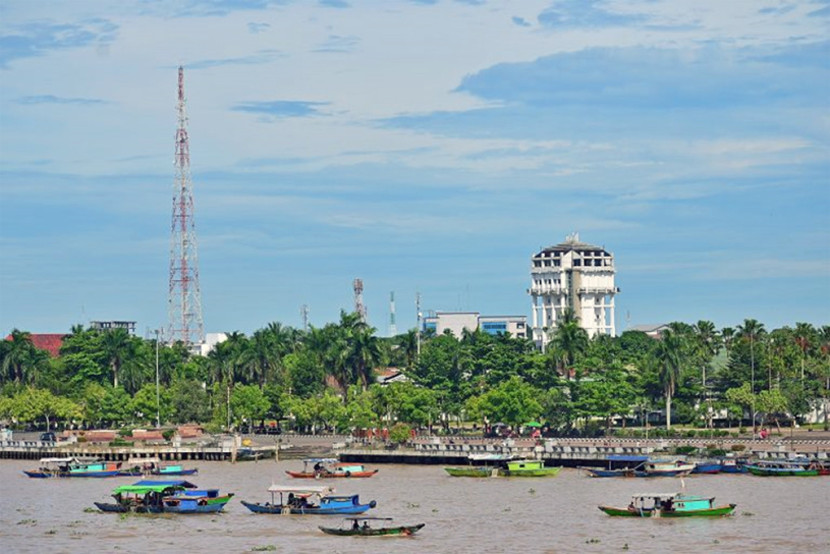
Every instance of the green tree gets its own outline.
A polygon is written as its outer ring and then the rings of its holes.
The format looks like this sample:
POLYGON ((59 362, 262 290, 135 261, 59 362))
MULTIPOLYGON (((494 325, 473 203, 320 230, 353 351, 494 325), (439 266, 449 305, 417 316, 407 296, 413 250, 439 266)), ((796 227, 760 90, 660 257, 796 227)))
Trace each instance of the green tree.
POLYGON ((567 378, 569 378, 573 366, 588 348, 589 342, 588 333, 579 325, 579 319, 572 308, 567 308, 562 314, 553 332, 551 343, 552 350, 561 374, 567 378))
POLYGON ((655 356, 659 366, 659 381, 662 387, 665 401, 666 421, 666 428, 671 430, 671 417, 672 401, 684 362, 684 343, 682 337, 670 329, 664 329, 661 334, 661 338, 655 350, 655 356))
POLYGON ((201 422, 209 420, 211 413, 209 396, 201 383, 193 380, 180 380, 175 383, 172 389, 170 398, 172 418, 176 423, 201 422))
POLYGON ((539 391, 528 384, 518 377, 513 377, 495 388, 483 394, 480 399, 478 409, 490 421, 502 421, 516 427, 527 421, 538 418, 541 413, 542 409, 538 399, 541 395, 539 391))
POLYGON ((238 425, 243 422, 247 422, 252 425, 256 422, 262 421, 269 410, 271 406, 268 400, 260 387, 256 385, 248 385, 236 384, 232 390, 230 398, 230 405, 233 422, 238 425))

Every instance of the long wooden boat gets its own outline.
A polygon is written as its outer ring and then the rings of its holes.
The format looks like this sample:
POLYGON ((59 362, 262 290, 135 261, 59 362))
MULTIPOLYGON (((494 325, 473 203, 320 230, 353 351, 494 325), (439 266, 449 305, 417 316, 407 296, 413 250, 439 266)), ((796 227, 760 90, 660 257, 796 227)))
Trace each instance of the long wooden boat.
POLYGON ((299 487, 272 485, 268 490, 271 494, 271 502, 255 503, 242 500, 241 503, 252 512, 260 514, 307 515, 338 515, 361 514, 376 506, 377 502, 373 500, 365 504, 361 503, 358 495, 336 495, 331 487, 299 487))
POLYGON ((684 476, 690 474, 696 465, 678 460, 674 461, 664 461, 656 460, 646 462, 638 469, 644 471, 646 477, 671 477, 684 476))
POLYGON ((603 469, 581 466, 577 469, 581 469, 587 472, 590 477, 606 478, 611 477, 626 477, 630 478, 635 477, 646 477, 647 475, 644 471, 640 471, 634 468, 607 469, 603 469))
POLYGON ((167 513, 191 514, 208 513, 216 513, 221 511, 234 495, 234 493, 229 493, 221 496, 218 489, 206 489, 202 490, 185 491, 177 493, 171 496, 167 496, 162 499, 162 512, 167 513))
POLYGON ((108 462, 104 461, 86 462, 81 462, 74 458, 44 458, 40 460, 41 467, 36 470, 24 470, 24 474, 31 478, 72 477, 98 478, 113 477, 119 476, 121 466, 121 462, 108 462))
POLYGON ((702 517, 714 517, 730 515, 734 510, 737 504, 730 504, 718 506, 714 504, 715 497, 694 496, 677 493, 650 493, 635 495, 627 508, 621 508, 606 506, 598 506, 599 509, 610 516, 625 517, 650 517, 659 518, 702 517))
POLYGON ((445 467, 444 469, 450 476, 457 477, 491 477, 494 471, 498 472, 499 469, 485 466, 471 466, 465 467, 445 467))
POLYGON ((345 518, 344 521, 350 523, 346 526, 336 527, 329 527, 319 526, 319 529, 326 534, 342 536, 360 536, 364 537, 373 536, 389 536, 406 537, 411 536, 424 527, 424 523, 412 525, 398 526, 392 526, 388 524, 394 518, 366 518, 345 518), (369 522, 379 522, 384 522, 384 526, 376 527, 369 526, 369 522))
POLYGON ((96 507, 103 512, 124 513, 130 512, 141 513, 163 513, 163 498, 188 490, 196 489, 196 485, 185 480, 167 481, 161 481, 143 480, 131 485, 124 485, 114 489, 112 495, 115 501, 109 503, 95 502, 96 507))
POLYGON ((163 463, 157 458, 137 458, 126 461, 126 468, 119 471, 119 475, 130 476, 187 476, 197 474, 198 468, 185 469, 181 464, 175 464, 163 463))
POLYGON ((378 469, 370 470, 366 469, 362 464, 344 463, 339 463, 337 459, 329 458, 311 458, 303 460, 304 466, 302 471, 285 471, 288 475, 294 478, 319 479, 324 478, 368 478, 378 473, 378 469))
POLYGON ((717 474, 721 472, 723 468, 723 463, 719 460, 702 460, 694 463, 694 467, 691 472, 693 474, 717 474))
POLYGON ((796 462, 782 461, 759 461, 753 464, 747 464, 746 468, 752 474, 758 476, 796 476, 803 477, 820 475, 817 467, 813 467, 796 462))
POLYGON ((510 477, 552 477, 557 475, 562 467, 544 467, 544 460, 529 460, 514 460, 508 461, 506 469, 500 470, 500 474, 510 477))

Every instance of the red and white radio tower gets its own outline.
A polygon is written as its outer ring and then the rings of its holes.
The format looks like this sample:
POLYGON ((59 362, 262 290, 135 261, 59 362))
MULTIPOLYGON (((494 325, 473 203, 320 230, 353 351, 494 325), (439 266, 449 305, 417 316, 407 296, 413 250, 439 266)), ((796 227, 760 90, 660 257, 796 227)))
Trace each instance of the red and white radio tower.
POLYGON ((169 326, 165 337, 169 343, 181 342, 190 347, 204 342, 204 335, 198 267, 197 245, 194 221, 194 204, 190 171, 189 140, 187 130, 187 118, 185 109, 184 80, 183 68, 179 66, 178 71, 178 126, 176 134, 175 161, 176 175, 174 184, 171 229, 171 241, 168 294, 168 308, 169 326))

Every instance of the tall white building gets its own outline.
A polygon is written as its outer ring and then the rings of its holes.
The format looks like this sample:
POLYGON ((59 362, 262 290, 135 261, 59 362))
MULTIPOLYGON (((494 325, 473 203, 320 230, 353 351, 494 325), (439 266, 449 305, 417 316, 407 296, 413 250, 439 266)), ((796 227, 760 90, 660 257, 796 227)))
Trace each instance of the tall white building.
POLYGON ((532 331, 535 342, 543 349, 566 308, 572 308, 581 326, 592 337, 598 334, 615 335, 614 297, 619 291, 614 282, 615 271, 613 255, 601 247, 580 242, 578 234, 574 233, 566 238, 565 242, 545 248, 531 258, 531 287, 528 291, 532 298, 532 331))

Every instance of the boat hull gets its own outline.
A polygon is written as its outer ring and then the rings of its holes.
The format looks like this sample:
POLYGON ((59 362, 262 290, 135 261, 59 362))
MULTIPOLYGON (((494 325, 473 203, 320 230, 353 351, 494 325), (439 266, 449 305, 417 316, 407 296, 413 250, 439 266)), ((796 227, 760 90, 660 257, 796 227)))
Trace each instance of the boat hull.
POLYGON ((214 513, 222 511, 225 506, 233 496, 233 494, 216 497, 182 498, 172 497, 164 499, 162 510, 165 513, 194 514, 205 513, 214 513))
POLYGON ((450 476, 457 477, 489 477, 492 475, 493 469, 486 467, 445 467, 444 469, 450 476))
POLYGON ((747 468, 748 472, 757 476, 786 476, 803 477, 818 476, 820 471, 814 469, 794 468, 787 469, 777 468, 765 468, 749 465, 747 468))
POLYGON ((376 505, 374 501, 367 504, 356 504, 337 506, 330 506, 290 507, 279 504, 261 503, 253 503, 242 500, 241 503, 252 512, 261 514, 292 515, 351 515, 364 513, 376 505))
POLYGON ((375 470, 356 472, 352 472, 348 471, 344 472, 323 472, 319 473, 311 472, 307 472, 285 471, 288 475, 294 478, 311 479, 345 478, 369 478, 376 474, 379 470, 375 469, 375 470))
POLYGON ((680 511, 666 510, 644 510, 612 507, 608 506, 598 506, 599 509, 610 516, 621 517, 636 517, 640 518, 645 517, 673 518, 692 517, 717 517, 730 515, 735 510, 736 504, 729 504, 729 505, 697 510, 680 511))
POLYGON ((554 477, 560 472, 561 468, 559 467, 552 467, 548 468, 525 469, 513 470, 500 470, 498 474, 508 477, 554 477))
POLYGON ((411 536, 426 525, 422 523, 417 525, 381 528, 357 529, 351 529, 333 528, 320 526, 319 529, 326 534, 342 536, 411 536))

